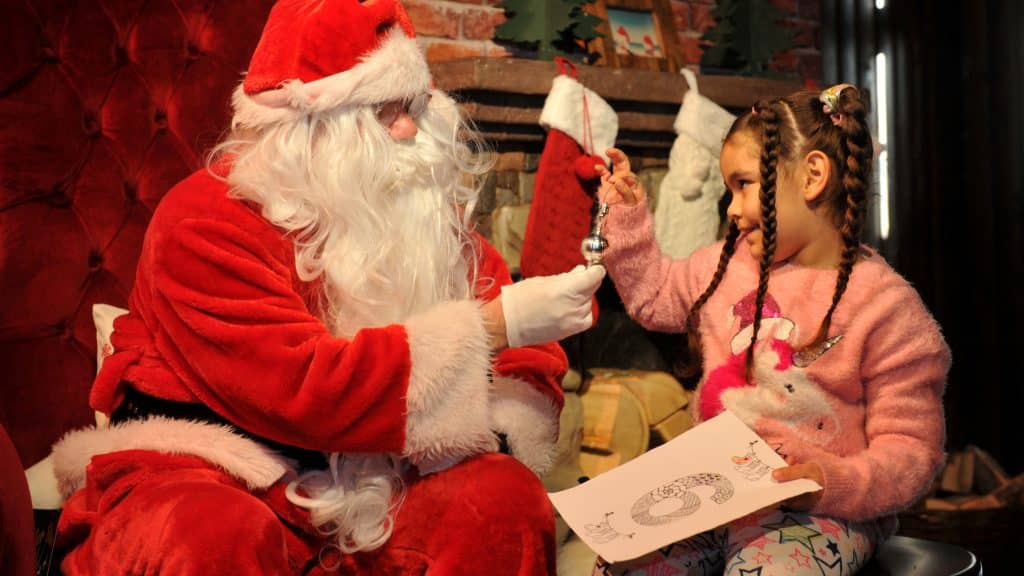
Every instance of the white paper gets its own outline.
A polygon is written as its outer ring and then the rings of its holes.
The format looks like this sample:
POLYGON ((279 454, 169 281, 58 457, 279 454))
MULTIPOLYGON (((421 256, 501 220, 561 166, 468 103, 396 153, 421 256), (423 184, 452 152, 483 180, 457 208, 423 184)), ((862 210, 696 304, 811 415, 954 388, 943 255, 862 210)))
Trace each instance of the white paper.
POLYGON ((734 414, 725 410, 717 416, 692 428, 669 442, 578 486, 548 495, 562 517, 583 541, 606 560, 614 562, 634 559, 664 546, 716 527, 797 495, 822 489, 815 481, 802 479, 779 484, 771 479, 770 470, 786 466, 786 462, 734 414))

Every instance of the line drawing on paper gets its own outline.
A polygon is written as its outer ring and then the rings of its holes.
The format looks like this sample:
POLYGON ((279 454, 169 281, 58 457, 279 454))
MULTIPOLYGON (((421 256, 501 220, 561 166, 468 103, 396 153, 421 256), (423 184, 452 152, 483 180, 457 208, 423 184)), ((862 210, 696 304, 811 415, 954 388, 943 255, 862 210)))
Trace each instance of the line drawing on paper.
POLYGON ((664 525, 695 513, 701 507, 701 498, 691 489, 703 486, 710 486, 715 488, 710 500, 718 504, 724 503, 734 495, 734 488, 731 481, 720 473, 699 473, 677 478, 648 492, 635 501, 631 509, 631 516, 636 523, 645 526, 664 525), (678 500, 680 505, 663 510, 671 500, 678 500))
POLYGON ((758 457, 755 450, 755 445, 760 441, 754 440, 749 443, 747 452, 742 456, 732 456, 731 459, 734 464, 734 468, 746 479, 752 481, 757 481, 767 474, 772 469, 758 457))
POLYGON ((620 536, 624 536, 631 539, 635 534, 635 532, 627 534, 620 532, 611 526, 610 521, 610 516, 615 512, 608 512, 604 514, 604 519, 598 523, 586 524, 585 529, 590 537, 599 543, 603 544, 612 541, 620 536))

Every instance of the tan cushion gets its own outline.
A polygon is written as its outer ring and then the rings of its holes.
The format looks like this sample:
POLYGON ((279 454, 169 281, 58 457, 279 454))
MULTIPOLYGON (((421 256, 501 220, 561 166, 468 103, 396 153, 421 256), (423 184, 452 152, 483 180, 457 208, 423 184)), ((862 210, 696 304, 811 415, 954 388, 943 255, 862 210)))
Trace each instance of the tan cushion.
POLYGON ((587 476, 594 477, 623 463, 646 451, 649 444, 649 422, 641 402, 631 390, 615 380, 595 377, 581 397, 583 404, 583 435, 580 465, 587 476))
POLYGON ((580 466, 586 475, 592 477, 628 461, 645 452, 652 443, 659 444, 673 438, 692 426, 688 408, 690 396, 673 376, 665 372, 611 369, 592 369, 590 379, 581 397, 583 406, 583 434, 580 461, 580 466))
POLYGON ((665 372, 653 371, 629 370, 627 371, 610 371, 608 376, 618 380, 636 395, 645 411, 645 416, 650 424, 652 433, 659 442, 668 441, 692 426, 692 422, 689 412, 690 393, 683 388, 676 378, 665 372))

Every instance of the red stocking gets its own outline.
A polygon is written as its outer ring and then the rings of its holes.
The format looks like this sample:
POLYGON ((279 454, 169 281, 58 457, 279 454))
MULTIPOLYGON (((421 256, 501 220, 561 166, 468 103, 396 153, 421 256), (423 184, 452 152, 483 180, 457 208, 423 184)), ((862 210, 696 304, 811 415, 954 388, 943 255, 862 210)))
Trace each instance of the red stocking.
POLYGON ((605 150, 613 144, 617 133, 617 117, 609 105, 595 93, 583 87, 575 78, 575 69, 564 60, 559 63, 563 73, 555 78, 539 122, 549 129, 535 179, 533 198, 524 237, 520 269, 524 277, 548 275, 566 272, 585 261, 580 251, 581 240, 589 234, 594 198, 599 182, 593 169, 594 164, 606 164, 605 150))

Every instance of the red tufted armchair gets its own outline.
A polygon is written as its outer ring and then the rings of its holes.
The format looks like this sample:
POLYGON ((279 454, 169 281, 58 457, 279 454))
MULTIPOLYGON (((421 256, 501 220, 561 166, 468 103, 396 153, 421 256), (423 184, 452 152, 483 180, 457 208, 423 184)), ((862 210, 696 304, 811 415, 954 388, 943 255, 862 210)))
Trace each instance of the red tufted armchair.
POLYGON ((168 188, 202 164, 204 152, 228 126, 230 94, 246 65, 273 0, 4 0, 0 5, 0 223, 0 379, 0 424, 6 429, 26 467, 46 456, 52 443, 66 431, 93 421, 86 399, 95 372, 96 342, 91 310, 94 302, 125 306, 133 282, 143 234, 153 210, 168 188))

